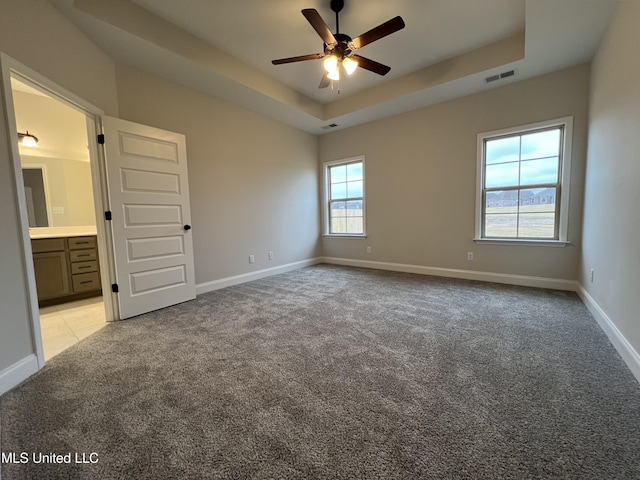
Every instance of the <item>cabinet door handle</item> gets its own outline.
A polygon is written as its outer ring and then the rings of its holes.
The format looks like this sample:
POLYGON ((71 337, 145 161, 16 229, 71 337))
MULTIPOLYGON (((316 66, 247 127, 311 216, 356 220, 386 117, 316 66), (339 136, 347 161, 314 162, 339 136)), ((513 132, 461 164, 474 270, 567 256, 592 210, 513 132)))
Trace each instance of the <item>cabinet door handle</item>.
POLYGON ((186 224, 187 225, 183 225, 185 226, 183 227, 185 231, 187 231, 191 229, 192 227, 190 225, 186 224))

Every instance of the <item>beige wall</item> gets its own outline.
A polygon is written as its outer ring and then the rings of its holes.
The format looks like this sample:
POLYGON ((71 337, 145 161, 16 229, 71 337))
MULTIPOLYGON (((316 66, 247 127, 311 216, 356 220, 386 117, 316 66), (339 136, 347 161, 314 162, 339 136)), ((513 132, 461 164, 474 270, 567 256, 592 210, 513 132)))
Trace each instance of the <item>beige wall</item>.
POLYGON ((368 239, 323 238, 323 254, 327 256, 415 265, 575 280, 577 276, 581 231, 581 212, 588 106, 589 66, 583 65, 509 85, 320 137, 320 161, 324 162, 364 154, 366 173, 367 229, 368 239), (573 245, 564 248, 548 247, 481 245, 474 242, 477 146, 477 134, 484 132, 574 115, 573 166, 570 205, 569 238, 573 245), (466 261, 467 251, 475 252, 475 261, 466 261), (372 246, 372 254, 366 254, 366 246, 372 246))
POLYGON ((203 283, 319 256, 319 217, 317 173, 317 138, 270 119, 132 68, 121 66, 117 70, 120 117, 124 119, 186 134, 196 273, 196 283, 203 283), (267 251, 274 251, 274 261, 267 260, 267 251), (255 255, 255 264, 248 264, 249 254, 255 255))
POLYGON ((108 114, 117 116, 117 103, 114 67, 114 62, 46 0, 0 0, 0 51, 10 56, 87 101, 103 109, 108 114))
MULTIPOLYGON (((45 0, 0 0, 0 50, 22 63, 111 114, 117 115, 117 98, 115 92, 115 74, 113 62, 45 0)), ((0 228, 0 272, 0 306, 0 372, 17 364, 34 353, 26 293, 26 275, 19 226, 16 190, 4 115, 0 119, 0 214, 2 228, 0 228)), ((5 111, 5 100, 2 99, 1 109, 5 111)))
POLYGON ((640 228, 638 209, 640 198, 640 61, 638 55, 638 26, 640 22, 640 2, 633 0, 622 0, 593 62, 590 104, 589 139, 584 208, 583 253, 581 264, 580 282, 635 350, 640 353, 640 279, 640 255, 638 251, 640 228), (594 269, 594 282, 590 281, 590 269, 594 269))
POLYGON ((65 160, 65 171, 67 190, 67 201, 69 208, 69 225, 74 226, 92 226, 96 224, 96 218, 92 183, 91 168, 88 162, 69 160, 65 160))

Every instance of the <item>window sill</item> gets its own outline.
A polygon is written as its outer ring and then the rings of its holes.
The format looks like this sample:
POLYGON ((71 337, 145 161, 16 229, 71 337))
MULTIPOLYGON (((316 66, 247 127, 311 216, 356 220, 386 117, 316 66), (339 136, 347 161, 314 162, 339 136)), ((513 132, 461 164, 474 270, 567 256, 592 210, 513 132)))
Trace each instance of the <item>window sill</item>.
POLYGON ((512 239, 500 239, 474 238, 473 241, 478 244, 514 245, 559 247, 565 247, 571 244, 569 241, 552 240, 512 239))
POLYGON ((325 238, 337 238, 358 239, 366 239, 367 235, 366 234, 362 235, 358 235, 340 234, 323 234, 322 236, 325 238))

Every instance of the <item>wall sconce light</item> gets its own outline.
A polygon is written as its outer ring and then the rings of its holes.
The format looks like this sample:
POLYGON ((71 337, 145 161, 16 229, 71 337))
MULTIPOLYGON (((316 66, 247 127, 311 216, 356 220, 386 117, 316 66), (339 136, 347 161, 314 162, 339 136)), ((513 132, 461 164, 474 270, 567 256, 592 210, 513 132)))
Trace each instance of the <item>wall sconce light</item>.
POLYGON ((38 144, 38 139, 35 135, 31 134, 27 131, 26 133, 22 133, 18 132, 19 142, 21 145, 29 147, 36 147, 38 144))

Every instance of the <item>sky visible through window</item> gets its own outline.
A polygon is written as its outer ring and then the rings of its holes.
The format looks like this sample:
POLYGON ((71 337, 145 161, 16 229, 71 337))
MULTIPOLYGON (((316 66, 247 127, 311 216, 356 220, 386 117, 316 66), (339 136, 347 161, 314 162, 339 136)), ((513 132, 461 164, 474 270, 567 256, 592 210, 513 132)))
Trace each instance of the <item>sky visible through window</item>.
POLYGON ((362 162, 345 165, 336 166, 330 168, 331 188, 331 199, 336 199, 358 197, 363 197, 363 175, 362 162))
POLYGON ((485 180, 485 188, 492 188, 547 184, 558 182, 558 172, 561 129, 556 129, 490 140, 486 141, 485 180))

